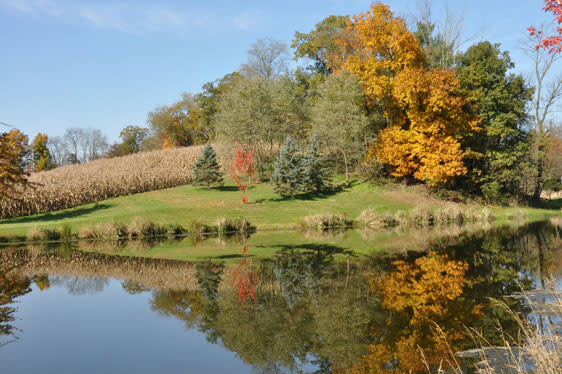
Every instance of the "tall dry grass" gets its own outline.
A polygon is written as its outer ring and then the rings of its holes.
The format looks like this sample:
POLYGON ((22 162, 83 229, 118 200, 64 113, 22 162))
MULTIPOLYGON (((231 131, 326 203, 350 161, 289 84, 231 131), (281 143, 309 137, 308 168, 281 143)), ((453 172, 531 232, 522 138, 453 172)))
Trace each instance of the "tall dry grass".
MULTIPOLYGON (((546 290, 526 291, 518 295, 525 300, 531 311, 527 318, 523 318, 504 303, 498 302, 519 326, 520 335, 515 337, 503 335, 503 346, 485 346, 468 351, 459 352, 455 355, 460 358, 476 358, 476 374, 562 374, 562 293, 552 288, 546 290)), ((482 336, 476 333, 477 339, 481 340, 482 336)))
MULTIPOLYGON (((98 202, 110 198, 173 187, 190 183, 193 176, 193 167, 197 158, 201 156, 202 146, 191 147, 145 152, 127 156, 108 159, 101 159, 80 165, 68 165, 49 171, 32 174, 29 179, 36 187, 20 191, 21 200, 17 201, 0 199, 0 218, 17 217, 66 209, 89 203, 98 202)), ((217 152, 220 163, 224 158, 224 151, 219 146, 217 152)))

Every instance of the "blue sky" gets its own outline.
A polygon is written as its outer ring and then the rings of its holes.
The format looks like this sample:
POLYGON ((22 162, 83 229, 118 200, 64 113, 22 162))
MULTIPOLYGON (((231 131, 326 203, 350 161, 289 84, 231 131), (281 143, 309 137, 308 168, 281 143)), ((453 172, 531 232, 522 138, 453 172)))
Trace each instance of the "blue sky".
MULTIPOLYGON (((67 127, 101 128, 112 140, 116 140, 121 129, 128 124, 144 125, 147 113, 156 106, 169 104, 179 99, 182 92, 198 92, 201 86, 239 68, 245 60, 248 47, 259 38, 270 37, 290 42, 296 30, 306 32, 329 14, 356 14, 369 8, 371 1, 353 0, 248 1, 212 0, 205 1, 83 0, 0 0, 0 120, 14 125, 33 137, 38 131, 60 136, 67 127)), ((530 72, 529 60, 519 48, 528 26, 542 24, 550 19, 542 12, 543 0, 449 0, 449 9, 464 18, 463 33, 467 46, 481 40, 497 42, 511 52, 517 71, 525 74, 530 72)), ((410 20, 417 12, 417 0, 387 0, 392 10, 410 20)), ((433 0, 434 21, 441 19, 446 0, 433 0)))

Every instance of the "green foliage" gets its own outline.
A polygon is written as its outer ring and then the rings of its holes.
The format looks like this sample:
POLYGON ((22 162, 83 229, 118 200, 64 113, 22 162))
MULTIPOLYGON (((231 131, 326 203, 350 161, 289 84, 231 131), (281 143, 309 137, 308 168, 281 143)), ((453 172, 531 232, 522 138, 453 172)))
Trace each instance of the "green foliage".
POLYGON ((448 40, 442 32, 435 32, 435 24, 429 21, 417 23, 417 29, 414 33, 418 40, 425 54, 426 59, 430 68, 450 69, 455 65, 459 57, 456 48, 456 44, 454 40, 448 40))
POLYGON ((368 137, 367 132, 369 120, 366 114, 364 95, 355 77, 349 73, 344 72, 336 75, 330 75, 320 87, 318 99, 311 111, 311 130, 319 136, 319 140, 328 154, 339 160, 343 161, 345 168, 346 184, 349 184, 349 172, 351 167, 363 157, 368 137))
POLYGON ((320 151, 318 136, 315 134, 309 139, 306 151, 301 160, 302 164, 303 178, 302 186, 308 192, 322 192, 328 188, 327 181, 329 175, 329 171, 326 165, 326 159, 320 151))
POLYGON ((223 173, 221 172, 221 168, 217 161, 216 153, 210 143, 208 143, 203 150, 202 156, 196 161, 195 165, 193 183, 195 185, 206 185, 208 190, 212 184, 222 184, 223 180, 223 173))
POLYGON ((272 169, 272 160, 276 151, 276 146, 283 141, 288 135, 303 132, 304 115, 302 105, 297 97, 294 83, 287 77, 272 79, 266 79, 256 76, 240 79, 229 91, 222 96, 216 119, 218 135, 224 139, 233 143, 238 142, 253 152, 261 179, 266 181, 272 169))
POLYGON ((457 76, 461 85, 461 92, 470 102, 470 110, 481 118, 481 130, 465 141, 465 147, 468 151, 466 161, 469 172, 470 183, 477 186, 497 181, 503 191, 516 196, 521 194, 521 164, 525 161, 527 153, 527 139, 525 129, 528 119, 526 106, 532 97, 533 90, 527 86, 522 76, 508 73, 514 66, 507 52, 501 52, 498 45, 494 45, 488 42, 481 42, 469 48, 459 60, 457 76))
POLYGON ((156 136, 162 148, 170 148, 178 146, 187 146, 201 143, 208 140, 210 136, 201 125, 200 120, 200 110, 194 98, 191 94, 184 93, 181 100, 169 106, 162 106, 149 113, 147 121, 150 125, 156 136))
POLYGON ((38 133, 34 139, 32 145, 32 153, 33 157, 34 169, 36 172, 50 170, 55 166, 52 160, 49 150, 47 146, 48 138, 46 134, 38 133))
POLYGON ((311 138, 307 147, 306 153, 302 152, 298 144, 289 136, 281 147, 279 156, 275 162, 275 166, 272 176, 272 181, 274 185, 274 191, 284 197, 292 197, 299 193, 320 192, 326 189, 326 179, 328 175, 327 169, 325 166, 325 161, 318 148, 318 139, 316 135, 311 138))
POLYGON ((341 16, 331 15, 315 25, 314 29, 308 33, 303 33, 296 31, 291 47, 295 49, 295 60, 306 58, 312 60, 314 64, 312 69, 323 75, 327 75, 331 72, 328 66, 328 59, 330 55, 337 53, 338 49, 336 41, 345 31, 348 16, 341 16))
POLYGON ((232 88, 240 77, 240 73, 236 72, 227 74, 213 82, 207 82, 202 87, 202 91, 195 96, 195 100, 199 108, 200 124, 201 127, 208 136, 209 140, 215 140, 216 134, 215 117, 219 109, 219 103, 222 96, 232 88))
POLYGON ((501 204, 505 203, 505 197, 502 191, 502 185, 497 181, 492 181, 481 185, 481 189, 483 197, 487 203, 496 204, 501 204))
POLYGON ((280 150, 279 156, 275 162, 274 169, 272 176, 272 181, 274 185, 274 191, 284 197, 292 197, 296 194, 303 192, 304 188, 303 184, 304 180, 303 157, 299 147, 289 135, 280 150))
POLYGON ((121 142, 119 146, 119 151, 120 155, 125 155, 137 153, 143 150, 144 141, 145 142, 149 135, 149 128, 142 128, 137 126, 129 125, 123 129, 120 133, 121 142))

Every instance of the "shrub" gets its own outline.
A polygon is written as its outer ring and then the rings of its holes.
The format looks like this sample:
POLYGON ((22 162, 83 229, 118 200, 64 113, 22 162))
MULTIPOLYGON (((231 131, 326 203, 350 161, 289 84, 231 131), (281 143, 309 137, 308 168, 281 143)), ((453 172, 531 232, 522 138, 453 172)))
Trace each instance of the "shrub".
POLYGON ((423 207, 416 207, 410 212, 409 217, 409 222, 414 225, 421 226, 427 226, 433 224, 433 213, 430 209, 423 207))
POLYGON ((378 229, 388 227, 397 226, 400 222, 389 212, 381 215, 375 212, 370 208, 361 212, 359 219, 359 224, 363 227, 374 229, 378 229))
POLYGON ((215 232, 215 228, 209 225, 200 222, 196 220, 195 220, 191 223, 189 231, 192 235, 197 236, 201 236, 211 234, 215 232))
POLYGON ((123 239, 127 238, 128 234, 128 229, 124 224, 116 223, 103 223, 97 225, 93 227, 85 227, 80 230, 78 235, 80 239, 112 239, 116 240, 123 239))
POLYGON ((167 229, 168 236, 171 238, 175 238, 186 235, 189 231, 182 226, 177 224, 174 225, 169 225, 167 229))
POLYGON ((307 216, 302 219, 299 223, 300 229, 310 229, 319 231, 323 231, 328 230, 333 228, 344 227, 349 227, 353 224, 345 215, 327 214, 319 214, 317 215, 307 216))
POLYGON ((164 227, 157 224, 153 223, 148 220, 140 218, 132 222, 128 227, 128 233, 129 239, 150 239, 159 237, 167 235, 167 229, 164 227))
POLYGON ((248 222, 245 217, 239 217, 234 219, 220 218, 216 221, 216 231, 219 235, 223 235, 235 233, 239 233, 243 234, 253 232, 256 228, 248 222))
POLYGON ((55 229, 51 229, 41 228, 34 227, 29 231, 27 236, 28 240, 35 242, 56 241, 60 240, 61 235, 59 231, 55 229))
POLYGON ((502 186, 498 181, 493 181, 482 185, 481 189, 483 197, 486 202, 490 204, 505 204, 505 197, 502 191, 502 186))
POLYGON ((68 224, 64 224, 61 228, 61 239, 66 240, 71 240, 73 237, 71 226, 68 224))
POLYGON ((222 184, 223 180, 223 173, 221 172, 221 168, 217 161, 216 153, 210 143, 208 143, 203 150, 201 157, 196 161, 195 165, 193 181, 193 185, 206 185, 208 190, 212 184, 222 184))

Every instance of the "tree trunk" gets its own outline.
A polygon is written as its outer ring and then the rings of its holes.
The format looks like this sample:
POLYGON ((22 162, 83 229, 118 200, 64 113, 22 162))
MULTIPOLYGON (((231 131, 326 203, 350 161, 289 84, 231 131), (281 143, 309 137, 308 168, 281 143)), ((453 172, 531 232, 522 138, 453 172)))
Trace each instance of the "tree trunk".
POLYGON ((346 187, 349 187, 349 178, 348 163, 346 153, 347 152, 343 151, 342 152, 344 158, 345 170, 345 183, 346 187))

